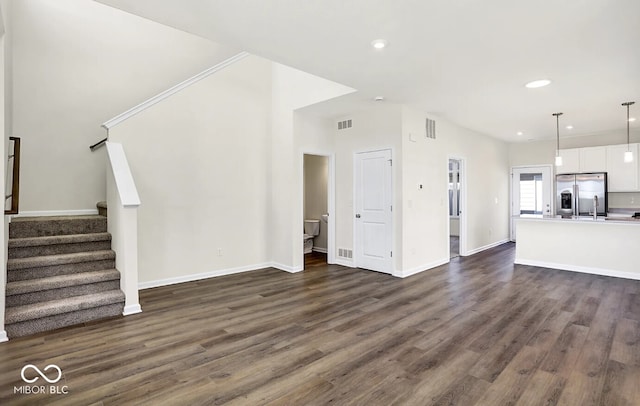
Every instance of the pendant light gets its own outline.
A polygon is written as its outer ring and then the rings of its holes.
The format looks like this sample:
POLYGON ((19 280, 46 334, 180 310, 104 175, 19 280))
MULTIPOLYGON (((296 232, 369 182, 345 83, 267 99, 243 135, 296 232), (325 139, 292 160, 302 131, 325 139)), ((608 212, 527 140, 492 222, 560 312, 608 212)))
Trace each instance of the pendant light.
POLYGON ((556 117, 557 129, 557 145, 555 161, 555 165, 558 166, 562 166, 563 162, 562 161, 562 156, 560 156, 559 149, 559 116, 563 114, 562 112, 557 112, 559 113, 553 113, 552 115, 556 117))
POLYGON ((623 105, 621 106, 626 106, 627 110, 627 150, 624 154, 624 161, 625 163, 629 163, 633 161, 633 153, 630 149, 630 144, 629 125, 630 121, 629 110, 630 106, 634 104, 636 102, 626 102, 621 104, 623 105))

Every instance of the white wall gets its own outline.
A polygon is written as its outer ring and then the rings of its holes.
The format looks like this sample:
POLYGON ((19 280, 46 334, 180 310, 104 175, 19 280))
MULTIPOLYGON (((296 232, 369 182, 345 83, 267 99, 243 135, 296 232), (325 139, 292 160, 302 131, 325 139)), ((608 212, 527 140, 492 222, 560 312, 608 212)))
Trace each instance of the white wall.
POLYGON ((448 157, 462 158, 466 167, 467 225, 466 232, 467 252, 472 253, 508 240, 509 198, 509 165, 507 145, 503 142, 458 126, 444 119, 433 116, 406 106, 402 111, 403 201, 403 274, 407 275, 448 261, 449 236, 448 231, 448 157), (436 120, 436 140, 425 138, 425 121, 427 117, 436 120))
MULTIPOLYGON (((0 154, 3 158, 2 160, 3 164, 0 170, 0 184, 4 192, 6 190, 5 177, 5 171, 7 159, 6 147, 7 135, 5 129, 5 46, 5 27, 4 25, 5 3, 0 2, 0 95, 0 131, 0 154)), ((0 237, 2 256, 2 262, 0 265, 0 342, 6 341, 7 338, 4 326, 6 290, 6 278, 7 250, 6 232, 8 227, 8 217, 3 215, 3 221, 0 227, 0 237)))
POLYGON ((199 274, 212 275, 270 265, 269 241, 273 237, 269 225, 272 182, 270 174, 270 138, 271 62, 255 57, 248 57, 178 93, 112 129, 110 140, 123 143, 142 202, 138 212, 139 254, 139 280, 143 285, 155 281, 173 281, 199 274))
POLYGON ((13 135, 21 137, 23 144, 23 165, 21 177, 21 211, 95 209, 95 202, 105 199, 105 162, 103 149, 91 154, 88 147, 107 135, 99 124, 226 58, 232 52, 209 41, 92 1, 80 0, 51 1, 47 0, 21 0, 11 2, 11 24, 13 43, 13 135))
MULTIPOLYGON (((336 159, 336 248, 354 249, 354 226, 354 153, 387 149, 392 150, 393 164, 392 174, 393 190, 393 243, 393 269, 395 273, 402 268, 402 170, 401 107, 390 104, 377 104, 373 102, 370 110, 342 117, 337 121, 352 119, 352 127, 344 130, 338 130, 334 126, 336 159)), ((336 258, 346 265, 353 263, 346 258, 336 258)))
POLYGON ((303 233, 303 178, 302 151, 305 146, 300 143, 295 110, 336 97, 353 92, 353 89, 274 62, 272 71, 271 126, 271 163, 272 189, 270 211, 270 247, 274 264, 280 268, 293 272, 302 270, 303 264, 302 237, 303 233))

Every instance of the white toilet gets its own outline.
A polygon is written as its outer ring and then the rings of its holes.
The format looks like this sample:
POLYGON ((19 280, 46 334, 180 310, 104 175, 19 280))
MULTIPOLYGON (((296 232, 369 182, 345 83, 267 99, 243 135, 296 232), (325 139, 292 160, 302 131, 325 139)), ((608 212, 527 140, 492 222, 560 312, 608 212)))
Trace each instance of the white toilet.
POLYGON ((304 221, 304 234, 303 238, 304 250, 304 254, 311 253, 313 249, 313 238, 319 234, 320 222, 319 220, 310 219, 304 221))

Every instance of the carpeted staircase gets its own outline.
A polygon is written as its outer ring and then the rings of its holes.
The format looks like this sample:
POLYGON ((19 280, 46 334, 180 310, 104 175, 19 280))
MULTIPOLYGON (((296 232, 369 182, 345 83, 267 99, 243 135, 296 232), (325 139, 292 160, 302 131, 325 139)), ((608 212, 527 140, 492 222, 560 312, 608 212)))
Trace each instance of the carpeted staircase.
POLYGON ((107 232, 107 218, 99 215, 84 216, 30 217, 14 218, 10 224, 8 246, 5 328, 9 337, 23 336, 122 314, 125 296, 120 289, 120 273, 115 268, 115 254, 111 249, 111 236, 107 232))

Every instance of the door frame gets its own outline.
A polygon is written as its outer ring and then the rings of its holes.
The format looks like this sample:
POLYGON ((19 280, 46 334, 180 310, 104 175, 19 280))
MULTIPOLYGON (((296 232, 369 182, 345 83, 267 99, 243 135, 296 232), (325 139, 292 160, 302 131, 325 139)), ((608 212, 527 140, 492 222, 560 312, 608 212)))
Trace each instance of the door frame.
POLYGON ((449 161, 454 160, 459 161, 460 165, 459 171, 460 177, 460 199, 458 202, 460 212, 459 219, 459 256, 467 256, 467 201, 467 189, 466 158, 460 155, 448 155, 446 162, 446 172, 445 195, 447 198, 447 203, 445 206, 445 211, 447 222, 446 230, 447 252, 447 257, 450 258, 451 252, 449 241, 450 237, 450 219, 448 207, 449 173, 449 161))
MULTIPOLYGON (((359 269, 357 247, 358 247, 357 240, 358 236, 357 229, 356 208, 357 196, 357 169, 356 156, 359 154, 385 151, 389 151, 391 156, 391 173, 390 196, 392 207, 396 205, 395 196, 395 167, 393 164, 395 160, 395 152, 393 147, 383 147, 374 149, 358 150, 354 151, 352 157, 352 169, 353 189, 352 212, 352 222, 353 240, 352 244, 353 250, 353 266, 359 269)), ((395 251, 395 214, 399 208, 396 208, 396 211, 392 210, 390 218, 391 224, 390 226, 391 232, 389 247, 391 252, 395 251)), ((378 271, 391 275, 395 275, 395 261, 393 255, 388 262, 386 270, 378 271)))
POLYGON ((515 212, 513 183, 514 185, 514 171, 530 168, 533 170, 540 169, 548 169, 550 174, 549 185, 549 201, 550 215, 555 214, 555 205, 554 190, 555 184, 554 169, 553 165, 547 164, 540 164, 536 165, 520 165, 512 166, 510 170, 509 201, 510 212, 509 227, 509 241, 515 241, 514 230, 514 216, 519 214, 515 212))
POLYGON ((304 248, 302 243, 304 232, 304 159, 304 155, 312 155, 326 157, 328 158, 327 201, 327 211, 329 215, 328 221, 327 244, 327 264, 335 264, 335 230, 336 226, 335 203, 335 153, 326 151, 303 149, 300 155, 300 179, 301 185, 300 190, 301 194, 300 205, 300 212, 302 215, 300 219, 301 227, 298 227, 299 231, 296 241, 300 241, 299 248, 299 255, 301 259, 301 263, 304 269, 304 248))

